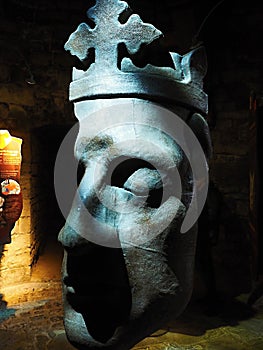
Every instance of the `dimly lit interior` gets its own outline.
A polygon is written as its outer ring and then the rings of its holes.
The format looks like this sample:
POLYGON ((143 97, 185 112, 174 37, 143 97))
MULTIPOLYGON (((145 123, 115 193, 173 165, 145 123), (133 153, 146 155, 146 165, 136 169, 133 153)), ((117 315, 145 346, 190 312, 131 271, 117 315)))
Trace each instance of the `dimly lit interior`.
MULTIPOLYGON (((223 350, 263 349, 263 245, 261 209, 262 128, 263 108, 262 68, 263 64, 262 45, 263 14, 261 2, 190 0, 127 0, 134 13, 139 13, 144 22, 151 23, 162 31, 164 35, 158 47, 152 44, 147 52, 135 55, 134 61, 139 67, 149 63, 162 66, 171 64, 166 54, 167 49, 183 55, 202 42, 207 52, 208 70, 204 80, 204 89, 209 98, 209 109, 207 119, 212 138, 213 154, 209 161, 210 177, 209 208, 204 208, 199 220, 200 231, 198 235, 193 293, 189 305, 180 317, 153 335, 145 339, 132 349, 146 349, 194 349, 223 350), (212 230, 208 232, 208 217, 211 213, 212 219, 212 230)), ((0 0, 0 129, 8 130, 14 136, 23 139, 20 183, 23 195, 23 211, 11 234, 11 243, 0 245, 0 323, 1 349, 15 350, 38 349, 74 349, 68 342, 64 331, 61 289, 61 267, 64 250, 56 237, 66 221, 57 204, 54 186, 54 167, 59 146, 67 133, 77 121, 68 94, 73 66, 82 68, 92 62, 80 63, 63 48, 69 36, 81 22, 88 22, 86 11, 95 1, 67 0, 63 1, 53 0, 0 0)), ((122 186, 130 173, 142 167, 138 160, 126 159, 116 168, 111 180, 113 186, 122 186)), ((128 282, 124 281, 123 309, 116 313, 116 321, 125 318, 130 306, 128 282)), ((162 193, 156 189, 148 198, 152 207, 158 207, 162 193)), ((99 333, 98 324, 93 324, 94 332, 100 340, 109 335, 99 333)), ((105 305, 102 301, 101 309, 91 309, 100 318, 105 305)), ((116 252, 111 260, 123 263, 116 252)), ((120 47, 121 55, 127 55, 126 47, 120 47)), ((74 273, 79 272, 79 266, 73 262, 74 273)), ((89 269, 92 259, 88 256, 89 269)), ((96 261, 98 267, 104 261, 96 261)), ((120 275, 124 271, 119 264, 120 275)), ((103 322, 112 322, 106 317, 103 322)), ((109 278, 108 271, 102 271, 109 278)))

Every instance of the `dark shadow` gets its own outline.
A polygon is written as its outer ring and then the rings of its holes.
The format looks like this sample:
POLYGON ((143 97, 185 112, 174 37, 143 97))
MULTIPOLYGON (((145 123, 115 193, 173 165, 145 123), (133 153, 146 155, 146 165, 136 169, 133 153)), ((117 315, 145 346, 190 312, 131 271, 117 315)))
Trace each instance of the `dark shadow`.
MULTIPOLYGON (((250 293, 252 281, 250 261, 252 252, 251 247, 251 241, 247 225, 233 210, 229 205, 229 201, 220 191, 214 183, 210 181, 208 194, 206 203, 198 221, 198 233, 195 264, 195 279, 193 299, 202 297, 207 304, 207 309, 214 305, 214 301, 223 298, 234 298, 241 294, 250 293)), ((215 311, 213 306, 211 313, 215 311)))
POLYGON ((242 275, 247 273, 246 268, 241 271, 237 270, 242 266, 239 261, 239 256, 244 256, 246 249, 248 262, 250 253, 249 242, 247 239, 247 231, 240 219, 229 207, 226 200, 215 184, 211 181, 209 185, 207 200, 198 222, 198 235, 196 252, 195 273, 199 278, 195 278, 194 292, 189 304, 181 316, 168 325, 168 330, 173 332, 197 336, 203 335, 207 330, 218 328, 224 326, 234 326, 238 325, 240 321, 248 319, 256 315, 256 311, 252 306, 252 300, 258 298, 258 296, 263 290, 263 284, 258 286, 250 298, 250 303, 242 302, 237 299, 238 295, 249 292, 246 287, 242 275))
POLYGON ((263 279, 260 279, 260 277, 249 295, 247 302, 248 305, 253 306, 263 295, 263 279))
POLYGON ((104 247, 89 242, 86 248, 86 252, 81 255, 68 255, 67 266, 68 275, 64 280, 65 285, 74 289, 75 293, 68 292, 67 297, 69 304, 78 312, 82 314, 88 330, 92 337, 98 341, 105 342, 112 337, 117 327, 125 322, 129 317, 131 306, 131 293, 125 263, 121 249, 104 247))
MULTIPOLYGON (((34 240, 38 245, 35 249, 35 253, 32 265, 36 264, 40 256, 43 256, 50 248, 55 251, 56 248, 58 257, 61 256, 62 247, 57 241, 57 237, 60 230, 63 226, 65 222, 65 218, 60 209, 57 201, 54 183, 54 170, 57 154, 63 140, 73 125, 64 124, 66 125, 48 125, 32 130, 32 172, 31 177, 32 197, 37 198, 37 201, 32 201, 31 206, 31 217, 32 223, 34 240)), ((72 144, 72 154, 74 144, 72 144)), ((65 181, 62 177, 61 182, 65 181)))
MULTIPOLYGON (((140 169, 149 169, 157 171, 157 169, 152 165, 146 161, 138 158, 131 158, 123 157, 122 156, 123 160, 117 159, 117 167, 114 161, 109 165, 109 169, 113 169, 111 179, 111 186, 114 186, 127 189, 125 186, 126 181, 130 178, 130 176, 140 169)), ((149 207, 154 208, 158 208, 163 200, 164 202, 163 193, 163 186, 162 182, 156 188, 156 186, 147 193, 147 198, 146 202, 149 207)), ((141 195, 143 194, 138 194, 141 195)))
POLYGON ((214 300, 214 304, 210 306, 209 312, 206 312, 207 308, 207 304, 206 300, 192 301, 180 317, 176 320, 168 324, 167 329, 172 332, 196 336, 201 336, 208 330, 215 329, 221 327, 229 326, 233 327, 239 324, 240 321, 249 319, 256 315, 256 311, 252 307, 234 298, 218 298, 214 300))
POLYGON ((223 198, 221 193, 212 181, 210 180, 206 202, 198 221, 198 231, 196 248, 195 267, 196 272, 198 272, 205 289, 206 300, 208 304, 217 298, 217 289, 216 276, 213 255, 213 248, 217 243, 220 230, 220 222, 223 204, 223 198))
MULTIPOLYGON (((54 186, 54 169, 58 152, 62 142, 72 126, 71 124, 69 125, 48 125, 32 130, 32 160, 33 166, 32 181, 32 186, 38 199, 38 206, 35 210, 37 216, 32 219, 36 221, 38 231, 42 232, 42 240, 41 244, 45 244, 47 235, 56 235, 64 224, 65 219, 61 212, 57 202, 54 186)), ((72 144, 72 152, 73 153, 74 144, 72 144)))

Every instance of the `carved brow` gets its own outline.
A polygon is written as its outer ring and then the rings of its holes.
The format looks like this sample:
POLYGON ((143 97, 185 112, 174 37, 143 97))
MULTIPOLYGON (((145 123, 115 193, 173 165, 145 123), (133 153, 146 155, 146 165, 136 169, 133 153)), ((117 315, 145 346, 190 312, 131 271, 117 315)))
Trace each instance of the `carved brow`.
POLYGON ((77 151, 81 154, 89 153, 92 152, 96 152, 107 149, 108 148, 113 145, 113 138, 107 135, 102 135, 100 136, 96 136, 90 139, 91 138, 82 137, 78 143, 77 147, 77 151))

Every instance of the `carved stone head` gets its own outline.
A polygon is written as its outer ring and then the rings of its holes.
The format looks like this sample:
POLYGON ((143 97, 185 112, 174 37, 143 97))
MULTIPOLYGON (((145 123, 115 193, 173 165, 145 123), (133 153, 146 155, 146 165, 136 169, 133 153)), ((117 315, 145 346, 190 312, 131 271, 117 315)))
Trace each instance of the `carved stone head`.
POLYGON ((207 191, 207 157, 210 151, 209 133, 205 119, 200 115, 206 113, 207 105, 206 95, 202 90, 202 81, 205 71, 201 62, 203 51, 197 50, 186 55, 171 54, 175 68, 160 68, 148 65, 143 69, 135 67, 129 58, 122 59, 121 68, 117 67, 118 43, 125 43, 129 54, 136 52, 142 43, 148 43, 162 34, 150 24, 144 24, 138 15, 132 15, 123 25, 117 19, 127 6, 126 2, 115 0, 97 0, 96 4, 87 14, 96 23, 94 29, 82 23, 66 44, 66 48, 82 60, 86 58, 89 48, 95 47, 95 61, 86 72, 75 69, 69 97, 74 101, 75 113, 79 121, 78 135, 75 144, 75 156, 78 162, 76 174, 76 194, 64 227, 60 233, 59 238, 65 249, 63 268, 63 298, 65 314, 64 321, 68 339, 77 349, 107 349, 122 350, 129 349, 138 342, 180 314, 188 303, 192 291, 196 233, 196 221, 204 203, 207 191))

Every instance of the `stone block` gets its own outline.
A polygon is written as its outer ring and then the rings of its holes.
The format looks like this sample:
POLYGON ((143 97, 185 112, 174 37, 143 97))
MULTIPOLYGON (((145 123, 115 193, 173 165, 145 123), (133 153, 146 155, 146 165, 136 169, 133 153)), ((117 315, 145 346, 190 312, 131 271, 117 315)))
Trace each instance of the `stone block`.
POLYGON ((31 213, 30 201, 31 200, 27 198, 26 200, 24 197, 23 202, 23 209, 21 215, 21 217, 29 217, 31 213))
POLYGON ((238 138, 241 143, 248 143, 249 137, 249 129, 248 120, 247 122, 241 123, 239 123, 238 134, 238 138))
POLYGON ((10 272, 10 274, 11 274, 13 270, 21 269, 24 271, 28 271, 29 273, 30 269, 29 250, 25 251, 27 250, 22 251, 22 247, 20 250, 14 252, 15 255, 12 254, 8 252, 8 253, 3 260, 3 264, 2 262, 3 267, 1 270, 1 275, 3 278, 3 274, 6 273, 10 272))
POLYGON ((25 266, 23 267, 13 268, 11 269, 1 270, 0 286, 8 286, 29 281, 30 277, 30 268, 29 266, 25 266))
POLYGON ((214 129, 211 135, 212 140, 213 144, 213 150, 214 154, 221 153, 231 155, 239 156, 243 156, 247 155, 248 151, 248 143, 244 142, 239 139, 241 133, 242 136, 245 137, 244 133, 242 134, 240 130, 237 128, 231 127, 233 128, 229 128, 226 130, 218 129, 214 129))
POLYGON ((24 217, 20 217, 20 218, 17 222, 15 230, 15 232, 24 234, 29 233, 30 233, 31 227, 31 218, 28 216, 22 216, 24 217))
POLYGON ((9 107, 9 111, 8 118, 17 119, 21 120, 27 119, 27 113, 23 107, 19 105, 10 104, 9 107))
POLYGON ((239 187, 248 187, 248 183, 249 179, 248 174, 248 161, 246 157, 237 157, 230 155, 225 155, 219 154, 221 155, 217 155, 217 158, 212 160, 210 164, 210 174, 212 179, 217 183, 224 187, 224 191, 227 192, 228 187, 232 187, 236 189, 236 192, 239 192, 239 187))
POLYGON ((19 105, 24 106, 34 106, 35 102, 36 102, 34 98, 34 89, 30 86, 26 85, 26 82, 25 85, 20 87, 17 85, 5 85, 1 84, 0 87, 0 102, 5 103, 10 103, 19 105))
MULTIPOLYGON (((226 132, 231 128, 233 123, 231 119, 222 119, 218 118, 217 120, 215 132, 217 131, 218 133, 219 131, 222 132, 222 131, 226 132)), ((213 136, 213 131, 212 134, 213 136)))
POLYGON ((54 97, 54 103, 55 105, 58 109, 63 111, 65 103, 65 99, 63 98, 58 97, 54 97))
POLYGON ((0 103, 0 111, 1 119, 4 119, 8 117, 9 111, 9 105, 5 103, 0 103))

